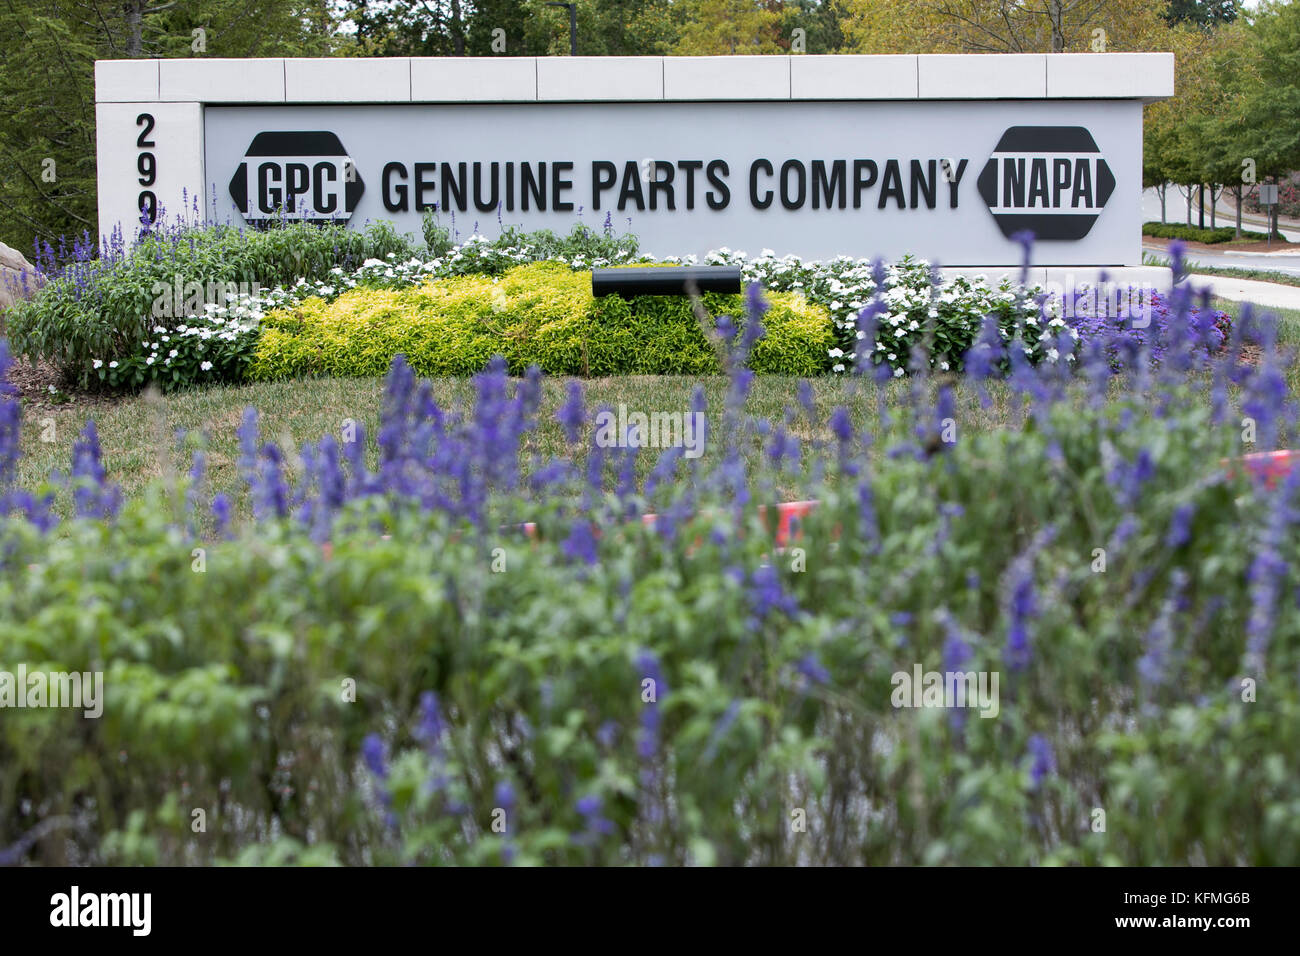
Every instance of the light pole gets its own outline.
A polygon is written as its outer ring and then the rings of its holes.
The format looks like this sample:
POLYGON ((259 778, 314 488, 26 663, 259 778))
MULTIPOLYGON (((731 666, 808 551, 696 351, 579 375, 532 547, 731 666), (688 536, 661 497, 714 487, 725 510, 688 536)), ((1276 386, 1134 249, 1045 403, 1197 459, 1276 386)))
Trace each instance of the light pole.
POLYGON ((577 56, 577 37, 576 2, 549 2, 545 5, 556 7, 567 7, 569 15, 570 51, 571 56, 577 56))

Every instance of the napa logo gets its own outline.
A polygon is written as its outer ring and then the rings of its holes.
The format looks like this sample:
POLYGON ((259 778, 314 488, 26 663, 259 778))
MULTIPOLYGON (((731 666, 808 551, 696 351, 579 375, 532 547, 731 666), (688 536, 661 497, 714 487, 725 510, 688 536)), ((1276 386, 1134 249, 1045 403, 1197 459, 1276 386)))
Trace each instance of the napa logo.
POLYGON ((1042 240, 1076 240, 1085 238, 1115 188, 1115 179, 1090 132, 1084 127, 1015 126, 1005 131, 977 179, 977 189, 989 207, 1002 233, 1009 238, 1026 229, 1042 240))
POLYGON ((269 131, 257 134, 245 154, 245 161, 238 166, 229 184, 231 198, 249 224, 258 225, 275 219, 322 220, 342 224, 350 219, 364 191, 364 184, 354 163, 336 134, 325 131, 269 131))

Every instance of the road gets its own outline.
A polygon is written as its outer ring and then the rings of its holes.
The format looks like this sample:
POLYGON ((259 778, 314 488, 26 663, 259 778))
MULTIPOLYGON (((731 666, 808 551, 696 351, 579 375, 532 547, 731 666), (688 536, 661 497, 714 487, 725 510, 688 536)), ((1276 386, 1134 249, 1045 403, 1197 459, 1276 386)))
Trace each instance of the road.
MULTIPOLYGON (((1193 263, 1212 267, 1267 270, 1300 276, 1300 250, 1284 255, 1270 255, 1259 253, 1210 253, 1197 250, 1188 253, 1188 259, 1193 263)), ((1167 258, 1167 243, 1143 239, 1143 251, 1167 258)))

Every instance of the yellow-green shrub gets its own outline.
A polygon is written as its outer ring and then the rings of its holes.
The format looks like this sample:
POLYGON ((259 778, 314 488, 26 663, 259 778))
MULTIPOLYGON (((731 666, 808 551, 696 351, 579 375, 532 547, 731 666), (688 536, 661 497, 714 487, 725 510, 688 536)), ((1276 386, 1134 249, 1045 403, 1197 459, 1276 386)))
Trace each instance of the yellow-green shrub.
MULTIPOLYGON (((502 353, 515 373, 534 363, 548 373, 578 375, 639 374, 708 374, 720 371, 718 358, 685 297, 593 298, 589 273, 572 271, 561 263, 544 262, 518 266, 497 279, 477 275, 448 278, 401 290, 355 289, 328 303, 317 297, 267 315, 248 370, 252 379, 318 375, 382 375, 394 355, 403 352, 418 375, 466 375, 479 371, 493 354, 502 353)), ((753 350, 750 366, 761 373, 811 375, 826 370, 833 329, 828 312, 791 293, 772 294, 764 323, 767 334, 753 350)), ((745 315, 742 296, 704 295, 704 307, 711 314, 745 315)))

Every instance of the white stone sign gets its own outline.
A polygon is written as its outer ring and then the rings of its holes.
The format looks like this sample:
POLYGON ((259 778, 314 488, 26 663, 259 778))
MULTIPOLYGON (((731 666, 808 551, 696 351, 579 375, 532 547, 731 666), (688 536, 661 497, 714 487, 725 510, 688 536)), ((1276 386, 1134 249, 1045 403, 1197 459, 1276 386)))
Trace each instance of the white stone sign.
POLYGON ((727 247, 814 257, 915 254, 952 267, 1014 266, 1023 254, 1012 236, 1029 229, 1039 237, 1034 262, 1054 266, 1134 266, 1140 263, 1142 103, 1174 92, 1171 54, 1058 54, 1054 55, 558 58, 103 61, 97 65, 100 228, 132 230, 158 207, 255 227, 275 217, 328 219, 358 227, 380 219, 417 234, 426 209, 463 238, 475 231, 493 237, 503 225, 568 231, 577 222, 636 233, 644 250, 665 257, 727 247))

